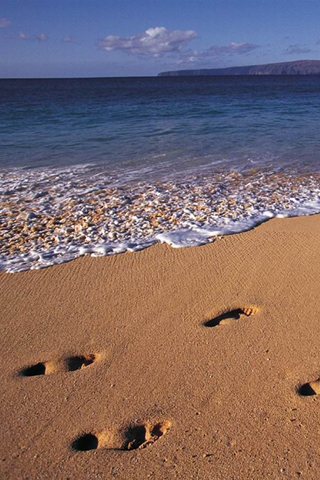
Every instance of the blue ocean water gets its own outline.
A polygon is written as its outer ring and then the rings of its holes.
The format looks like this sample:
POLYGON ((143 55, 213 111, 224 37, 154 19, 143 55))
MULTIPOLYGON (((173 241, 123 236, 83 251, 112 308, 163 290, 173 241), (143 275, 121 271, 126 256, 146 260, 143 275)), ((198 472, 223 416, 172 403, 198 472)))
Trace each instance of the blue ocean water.
POLYGON ((0 80, 0 167, 63 167, 82 164, 95 164, 114 172, 130 175, 130 171, 143 177, 187 173, 210 169, 221 171, 251 168, 276 169, 318 170, 320 163, 320 77, 304 76, 262 77, 134 78, 98 79, 0 80))

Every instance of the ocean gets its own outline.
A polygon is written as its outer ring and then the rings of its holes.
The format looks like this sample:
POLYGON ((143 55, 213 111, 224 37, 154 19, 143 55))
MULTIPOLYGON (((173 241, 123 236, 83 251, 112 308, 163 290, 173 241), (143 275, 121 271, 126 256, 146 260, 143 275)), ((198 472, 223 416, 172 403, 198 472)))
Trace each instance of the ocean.
POLYGON ((0 80, 0 229, 2 240, 0 250, 0 268, 12 272, 33 268, 41 268, 86 254, 103 255, 144 248, 156 242, 167 242, 174 246, 189 246, 213 241, 221 235, 247 230, 271 217, 308 214, 320 211, 320 76, 290 76, 220 77, 8 80, 0 80))
POLYGON ((82 79, 0 80, 0 113, 1 167, 63 167, 82 164, 95 164, 122 173, 131 170, 141 170, 155 176, 201 169, 240 169, 253 167, 276 169, 289 166, 299 169, 318 168, 320 145, 319 125, 320 121, 320 77, 285 76, 271 77, 232 77, 82 79))

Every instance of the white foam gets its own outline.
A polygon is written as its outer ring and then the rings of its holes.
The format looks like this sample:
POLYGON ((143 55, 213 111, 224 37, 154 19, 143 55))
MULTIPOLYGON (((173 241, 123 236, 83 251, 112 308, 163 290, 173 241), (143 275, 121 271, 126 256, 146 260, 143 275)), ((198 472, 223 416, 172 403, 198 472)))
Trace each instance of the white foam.
POLYGON ((275 215, 271 212, 266 212, 262 215, 256 215, 248 219, 232 222, 224 227, 218 229, 214 226, 183 228, 156 235, 152 240, 142 241, 140 243, 126 242, 118 244, 108 243, 93 245, 72 245, 65 249, 61 247, 54 249, 50 249, 41 253, 33 251, 23 255, 17 255, 13 258, 2 258, 0 265, 0 269, 12 273, 22 272, 28 270, 35 270, 70 261, 79 257, 87 255, 98 257, 123 253, 127 251, 135 252, 148 247, 158 242, 168 244, 174 248, 180 248, 203 245, 213 241, 218 236, 236 234, 250 230, 267 221, 274 217, 281 218, 320 213, 320 202, 308 202, 308 204, 300 206, 297 210, 286 213, 278 213, 275 215))
MULTIPOLYGON (((142 225, 135 232, 128 231, 117 241, 109 241, 107 224, 99 224, 99 229, 89 226, 85 233, 85 243, 70 238, 62 224, 55 236, 57 243, 46 250, 37 244, 27 252, 10 254, 6 253, 0 256, 0 269, 12 273, 40 269, 65 262, 87 255, 97 257, 137 251, 157 243, 166 243, 175 248, 203 245, 222 235, 229 235, 247 231, 274 217, 281 218, 320 213, 320 181, 310 176, 301 183, 293 178, 284 179, 277 190, 277 177, 271 187, 262 173, 254 177, 237 179, 234 187, 232 174, 223 176, 221 173, 219 177, 205 177, 188 179, 183 183, 153 184, 147 183, 135 184, 130 198, 130 188, 116 193, 119 197, 122 208, 127 208, 126 212, 131 211, 132 198, 144 191, 144 202, 148 202, 148 196, 152 196, 152 208, 158 209, 159 204, 170 204, 172 216, 177 221, 173 229, 168 222, 159 234, 156 230, 153 234, 141 227, 146 220, 143 214, 132 213, 133 226, 142 225), (210 211, 204 221, 200 221, 192 209, 197 203, 200 196, 210 211), (216 210, 217 204, 227 198, 235 205, 216 210), (207 185, 212 185, 214 190, 206 189, 207 185), (181 220, 182 213, 188 220, 181 220), (294 187, 290 190, 291 181, 294 187), (242 208, 248 202, 248 207, 242 208)), ((88 182, 88 173, 84 166, 78 169, 34 171, 13 171, 4 173, 3 181, 5 201, 15 201, 18 206, 27 199, 29 208, 31 202, 36 208, 36 212, 24 210, 26 223, 37 222, 41 216, 52 218, 59 215, 65 204, 71 200, 76 201, 76 209, 73 214, 77 220, 88 215, 89 207, 85 200, 89 194, 96 199, 96 192, 110 187, 110 181, 99 174, 94 174, 94 181, 88 182)), ((107 219, 113 218, 113 228, 118 229, 118 216, 123 210, 109 209, 107 219)), ((3 208, 0 213, 5 223, 7 213, 3 208)))

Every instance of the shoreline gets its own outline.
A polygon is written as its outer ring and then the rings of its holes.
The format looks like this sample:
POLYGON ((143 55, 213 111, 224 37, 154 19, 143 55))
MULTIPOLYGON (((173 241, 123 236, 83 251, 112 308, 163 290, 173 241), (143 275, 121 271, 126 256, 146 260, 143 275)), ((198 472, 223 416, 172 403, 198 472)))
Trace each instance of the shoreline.
POLYGON ((299 387, 319 378, 320 255, 320 214, 311 216, 271 220, 247 232, 224 237, 211 244, 180 249, 158 244, 139 252, 99 258, 86 257, 46 269, 11 275, 0 272, 2 324, 2 348, 1 391, 3 437, 7 440, 1 444, 2 470, 6 478, 93 478, 143 478, 179 478, 221 479, 294 478, 317 479, 319 466, 318 431, 314 427, 320 420, 319 397, 298 395, 299 387), (128 440, 128 431, 137 434, 137 426, 151 436, 142 449, 128 440), (89 434, 98 439, 91 451, 79 451, 79 438, 89 434), (24 376, 25 369, 39 365, 45 365, 41 374, 24 376), (219 325, 214 324, 221 315, 227 315, 219 325))
POLYGON ((23 178, 15 172, 3 177, 4 190, 0 200, 0 235, 3 241, 0 251, 0 269, 12 272, 43 268, 89 254, 100 256, 140 250, 158 242, 180 247, 206 244, 218 237, 250 230, 270 218, 308 215, 320 212, 320 174, 270 173, 252 170, 245 173, 233 172, 192 176, 178 181, 142 181, 122 186, 110 186, 108 176, 103 175, 93 179, 86 177, 87 169, 80 169, 79 178, 73 170, 44 172, 39 176, 33 172, 25 172, 23 178))

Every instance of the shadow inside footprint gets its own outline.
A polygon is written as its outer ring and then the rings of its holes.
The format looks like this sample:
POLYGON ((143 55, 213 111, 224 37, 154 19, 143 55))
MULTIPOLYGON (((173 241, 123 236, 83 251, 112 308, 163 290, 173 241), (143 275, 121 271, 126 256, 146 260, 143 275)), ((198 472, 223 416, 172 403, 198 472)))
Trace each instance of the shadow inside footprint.
POLYGON ((248 317, 257 313, 257 309, 252 307, 248 308, 244 308, 242 309, 240 308, 225 312, 216 317, 205 322, 203 325, 207 327, 214 327, 220 325, 228 324, 245 317, 248 317))
POLYGON ((46 373, 46 367, 45 363, 39 362, 39 363, 21 370, 20 375, 26 377, 32 376, 45 375, 46 373))
POLYGON ((98 448, 99 441, 98 440, 97 436, 91 433, 88 433, 78 438, 73 442, 72 446, 73 450, 80 451, 85 451, 94 450, 98 448))
POLYGON ((126 433, 126 442, 124 448, 124 449, 129 450, 137 449, 138 448, 142 446, 149 438, 148 431, 145 425, 140 425, 138 426, 129 427, 126 433))
POLYGON ((93 353, 88 355, 74 356, 69 358, 66 360, 67 370, 70 371, 74 371, 79 370, 86 367, 90 365, 95 361, 96 357, 93 353))
POLYGON ((131 450, 140 448, 144 448, 158 440, 161 437, 168 431, 171 426, 171 421, 166 421, 164 422, 160 422, 152 426, 148 425, 140 425, 129 427, 126 433, 126 441, 124 447, 125 450, 131 450))
POLYGON ((308 383, 305 384, 299 387, 298 391, 299 395, 304 396, 312 396, 320 394, 320 378, 319 380, 308 383))

